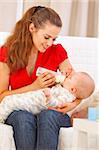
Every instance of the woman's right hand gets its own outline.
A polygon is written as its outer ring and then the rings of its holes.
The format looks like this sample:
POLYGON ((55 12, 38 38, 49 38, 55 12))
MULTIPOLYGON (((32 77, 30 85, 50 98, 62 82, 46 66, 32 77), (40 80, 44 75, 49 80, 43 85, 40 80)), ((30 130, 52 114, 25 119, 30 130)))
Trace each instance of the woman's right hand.
POLYGON ((55 84, 56 78, 55 80, 55 75, 51 74, 53 73, 47 72, 45 72, 39 76, 38 77, 33 83, 32 83, 34 87, 35 84, 36 89, 39 89, 49 87, 55 84))

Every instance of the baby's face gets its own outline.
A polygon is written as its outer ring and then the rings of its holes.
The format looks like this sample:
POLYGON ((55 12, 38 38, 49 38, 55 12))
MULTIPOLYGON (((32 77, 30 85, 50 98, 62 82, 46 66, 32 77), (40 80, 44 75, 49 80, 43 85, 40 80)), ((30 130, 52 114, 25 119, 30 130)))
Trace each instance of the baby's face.
POLYGON ((69 77, 65 78, 65 79, 63 83, 63 87, 67 89, 67 90, 71 90, 70 89, 73 84, 72 77, 69 77))
POLYGON ((66 78, 65 79, 63 83, 63 87, 69 90, 73 87, 77 85, 76 82, 77 84, 77 76, 78 76, 75 72, 73 75, 66 78))

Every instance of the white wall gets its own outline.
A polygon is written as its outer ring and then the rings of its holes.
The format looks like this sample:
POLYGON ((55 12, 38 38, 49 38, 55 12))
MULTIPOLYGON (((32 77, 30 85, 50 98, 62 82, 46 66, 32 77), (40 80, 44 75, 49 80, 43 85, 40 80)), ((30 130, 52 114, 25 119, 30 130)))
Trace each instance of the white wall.
POLYGON ((76 71, 85 71, 89 73, 93 78, 95 82, 96 86, 96 90, 98 90, 99 92, 99 38, 95 38, 79 37, 70 37, 62 36, 61 38, 61 36, 57 38, 56 42, 58 43, 62 43, 63 47, 65 48, 68 53, 69 59, 71 62, 71 63, 76 71))
POLYGON ((19 17, 20 18, 22 14, 22 10, 23 4, 22 5, 23 0, 0 0, 0 32, 8 32, 12 31, 15 24, 18 19, 19 21, 19 17))

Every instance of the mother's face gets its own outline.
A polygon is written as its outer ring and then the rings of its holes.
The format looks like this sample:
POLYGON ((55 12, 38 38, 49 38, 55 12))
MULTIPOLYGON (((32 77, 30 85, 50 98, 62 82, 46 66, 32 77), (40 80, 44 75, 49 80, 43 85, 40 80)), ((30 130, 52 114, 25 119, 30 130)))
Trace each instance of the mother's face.
POLYGON ((30 28, 30 32, 31 32, 34 45, 33 46, 34 49, 40 51, 41 52, 45 52, 47 48, 51 46, 59 33, 61 28, 54 25, 48 22, 42 27, 44 28, 36 29, 33 25, 33 28, 32 32, 30 28))

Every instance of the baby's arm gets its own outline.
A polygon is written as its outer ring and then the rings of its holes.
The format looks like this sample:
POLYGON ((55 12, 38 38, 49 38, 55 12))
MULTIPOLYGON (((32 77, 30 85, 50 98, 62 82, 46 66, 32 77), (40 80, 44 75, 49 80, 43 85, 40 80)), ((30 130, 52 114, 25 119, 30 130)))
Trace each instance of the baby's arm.
POLYGON ((51 88, 46 88, 42 89, 42 90, 46 98, 46 106, 49 106, 50 105, 50 101, 52 96, 50 89, 51 88))
POLYGON ((58 89, 54 86, 51 88, 47 88, 43 89, 43 91, 47 99, 46 102, 48 104, 46 104, 49 108, 51 106, 52 108, 52 106, 54 107, 58 106, 61 102, 61 104, 63 103, 63 99, 65 98, 61 97, 60 96, 59 90, 56 90, 58 89), (60 100, 61 98, 61 101, 60 100))
POLYGON ((51 97, 50 88, 45 88, 41 91, 43 91, 47 99, 48 98, 49 99, 51 97))

